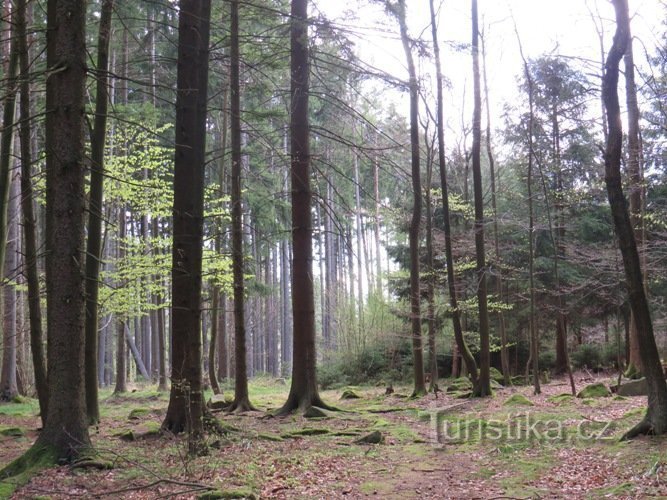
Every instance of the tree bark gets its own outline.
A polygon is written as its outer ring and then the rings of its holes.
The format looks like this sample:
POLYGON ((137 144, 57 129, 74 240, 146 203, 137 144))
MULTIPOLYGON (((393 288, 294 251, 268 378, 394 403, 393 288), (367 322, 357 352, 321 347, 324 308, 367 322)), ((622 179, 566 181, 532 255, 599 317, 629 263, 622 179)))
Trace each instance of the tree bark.
POLYGON ((429 0, 431 20, 431 27, 436 67, 437 91, 437 124, 438 146, 438 160, 440 168, 440 177, 442 193, 443 215, 443 226, 449 297, 456 347, 453 353, 454 358, 452 368, 453 374, 458 374, 458 355, 460 354, 470 375, 473 385, 477 385, 478 377, 478 369, 474 358, 467 345, 463 336, 463 329, 461 323, 461 312, 458 305, 456 278, 454 267, 452 247, 452 236, 448 192, 448 186, 445 155, 444 126, 444 112, 443 79, 434 5, 433 0, 429 0))
POLYGON ((623 189, 620 169, 623 139, 620 108, 617 90, 620 60, 626 52, 630 39, 630 24, 627 0, 613 0, 617 25, 612 46, 608 54, 602 86, 603 97, 606 109, 609 134, 605 154, 605 180, 614 226, 622 256, 630 304, 637 328, 639 347, 648 388, 648 410, 643 420, 624 435, 625 440, 641 434, 667 434, 667 385, 662 368, 653 330, 648 302, 645 291, 638 249, 631 219, 623 189))
POLYGON ((83 132, 85 109, 86 55, 85 44, 86 1, 82 0, 49 0, 47 7, 47 65, 50 71, 46 84, 46 152, 46 281, 47 301, 48 411, 46 423, 33 449, 49 450, 57 459, 67 461, 75 459, 90 445, 86 415, 84 384, 84 347, 85 297, 83 268, 85 217, 85 146, 83 132))
POLYGON ((309 123, 308 117, 309 99, 309 65, 307 0, 292 0, 290 24, 290 64, 291 86, 290 145, 291 167, 293 256, 292 267, 293 352, 292 379, 288 399, 277 413, 283 415, 298 410, 304 411, 313 406, 329 408, 321 399, 318 392, 316 370, 315 315, 312 262, 312 229, 310 172, 309 123))
POLYGON ((231 197, 232 219, 232 259, 233 281, 234 316, 235 356, 235 391, 234 400, 228 410, 242 412, 255 409, 249 399, 247 366, 246 361, 247 352, 246 346, 245 302, 244 271, 242 185, 241 172, 242 168, 240 100, 240 85, 239 68, 240 64, 239 43, 239 0, 232 0, 230 6, 231 35, 230 60, 230 102, 231 106, 230 121, 231 143, 231 197))
MULTIPOLYGON (((114 394, 121 394, 127 392, 127 374, 125 340, 125 327, 126 329, 125 318, 118 316, 117 320, 116 363, 116 378, 114 394)), ((119 208, 118 223, 118 231, 116 248, 117 256, 117 261, 120 262, 125 258, 126 216, 126 211, 125 207, 122 203, 119 208)), ((122 282, 119 286, 125 286, 122 282)))
POLYGON ((202 356, 201 308, 203 228, 208 68, 211 0, 181 0, 179 6, 179 31, 176 112, 176 143, 174 185, 172 273, 172 342, 174 359, 177 351, 182 351, 182 364, 172 364, 172 383, 169 406, 162 427, 175 433, 187 430, 189 455, 201 455, 206 453, 203 424, 204 409, 201 360, 202 356))
POLYGON ((91 169, 87 240, 85 268, 86 283, 85 358, 85 380, 87 413, 89 424, 94 425, 99 422, 98 385, 97 381, 99 276, 101 252, 104 168, 104 161, 108 99, 108 78, 109 57, 108 57, 113 6, 113 0, 104 0, 101 7, 96 74, 96 93, 94 127, 91 136, 91 169))
POLYGON ((478 383, 473 390, 473 395, 479 397, 491 396, 490 377, 490 340, 487 295, 484 231, 483 195, 481 171, 481 102, 479 56, 479 39, 477 5, 477 0, 472 0, 472 47, 474 92, 472 162, 475 218, 475 237, 477 282, 478 316, 480 340, 480 371, 478 383))
POLYGON ((414 383, 413 396, 420 396, 426 394, 424 373, 421 328, 420 293, 420 272, 419 251, 422 204, 420 169, 418 106, 419 94, 419 87, 407 28, 405 0, 399 0, 393 8, 399 24, 402 44, 407 62, 409 75, 410 111, 411 170, 411 175, 413 195, 413 203, 412 216, 409 231, 410 263, 410 307, 412 346, 414 373, 414 383))

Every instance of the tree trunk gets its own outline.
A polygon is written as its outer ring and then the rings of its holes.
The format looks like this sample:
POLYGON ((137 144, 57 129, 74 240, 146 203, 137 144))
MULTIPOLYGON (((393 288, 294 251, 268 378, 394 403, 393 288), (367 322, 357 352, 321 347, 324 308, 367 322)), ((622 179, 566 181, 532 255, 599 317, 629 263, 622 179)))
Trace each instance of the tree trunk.
POLYGON ((85 380, 87 413, 89 424, 94 425, 99 422, 98 385, 97 380, 99 276, 101 252, 103 196, 104 164, 108 99, 108 59, 113 0, 103 0, 101 8, 98 41, 98 48, 96 74, 96 93, 94 127, 91 136, 91 169, 85 273, 86 281, 85 358, 85 380))
POLYGON ((201 307, 203 228, 208 67, 211 0, 181 0, 179 6, 179 30, 175 141, 176 145, 174 182, 172 277, 172 344, 175 359, 177 351, 182 351, 182 364, 172 364, 172 383, 169 406, 162 427, 175 433, 187 430, 189 455, 202 455, 208 450, 204 441, 203 417, 204 409, 201 360, 202 356, 201 307))
POLYGON ((87 424, 84 385, 84 347, 85 297, 83 268, 85 217, 85 146, 83 132, 85 109, 86 56, 85 45, 86 2, 82 0, 49 0, 47 8, 47 66, 52 69, 47 81, 46 107, 49 111, 46 116, 46 216, 46 260, 47 318, 48 413, 45 425, 33 449, 50 452, 57 460, 73 460, 90 446, 87 424))
POLYGON ((290 37, 291 110, 290 121, 290 144, 291 166, 293 255, 292 276, 293 346, 292 379, 288 399, 277 414, 287 414, 297 410, 306 410, 312 406, 329 408, 320 398, 317 385, 316 368, 315 316, 312 263, 312 231, 309 132, 308 110, 309 104, 309 65, 307 0, 291 0, 290 37))
POLYGON ((232 253, 235 351, 235 391, 234 400, 228 411, 242 412, 254 409, 249 399, 247 365, 245 309, 243 230, 242 182, 241 175, 242 165, 239 68, 240 63, 239 44, 239 0, 232 0, 230 7, 231 35, 230 60, 231 109, 230 118, 231 144, 231 197, 232 219, 232 253))
POLYGON ((18 226, 19 193, 18 176, 14 173, 10 178, 10 191, 8 200, 7 215, 8 226, 7 231, 6 251, 4 265, 4 276, 6 281, 2 291, 3 319, 3 354, 2 373, 0 383, 0 400, 10 401, 19 394, 17 375, 18 344, 17 339, 18 334, 17 325, 17 299, 15 283, 17 278, 18 262, 17 256, 19 231, 18 226))
POLYGON ((648 410, 643 420, 623 436, 625 440, 641 434, 667 434, 667 385, 662 368, 653 330, 648 302, 645 291, 637 244, 623 189, 620 169, 623 139, 620 108, 617 90, 619 74, 619 62, 626 52, 630 39, 630 25, 627 0, 613 0, 617 25, 612 46, 607 57, 606 70, 602 85, 603 96, 606 109, 609 134, 605 154, 605 181, 615 229, 623 260, 630 305, 636 324, 641 357, 648 388, 648 410))
POLYGON ((426 141, 427 161, 427 177, 425 193, 426 215, 426 242, 428 279, 427 290, 428 304, 427 308, 428 334, 429 358, 430 383, 429 392, 436 392, 438 389, 438 373, 436 347, 435 293, 435 287, 436 275, 434 267, 432 213, 432 199, 431 192, 434 148, 432 140, 429 144, 428 137, 426 141))
MULTIPOLYGON (((127 374, 125 340, 125 327, 126 329, 125 319, 119 315, 117 319, 116 364, 116 378, 114 394, 121 394, 127 392, 127 374)), ((122 203, 119 208, 117 244, 116 250, 117 254, 117 260, 120 264, 125 257, 126 219, 126 211, 125 207, 122 203)), ((117 285, 121 287, 125 285, 121 282, 117 285)))
POLYGON ((438 145, 438 160, 440 168, 440 177, 442 193, 443 215, 443 228, 445 243, 445 249, 449 297, 456 347, 453 353, 454 358, 452 368, 453 374, 458 374, 458 356, 460 355, 472 379, 473 385, 477 385, 478 379, 478 372, 477 365, 463 337, 463 329, 461 323, 461 314, 458 304, 456 278, 453 259, 451 223, 448 194, 448 186, 445 156, 444 125, 444 116, 443 79, 441 66, 440 51, 437 33, 437 27, 433 0, 430 0, 431 27, 436 67, 437 91, 437 123, 438 145))
POLYGON ((472 0, 472 47, 474 92, 472 162, 475 218, 475 234, 477 289, 480 343, 480 369, 479 380, 473 391, 473 396, 482 397, 491 395, 490 378, 490 341, 487 296, 484 232, 483 196, 481 170, 481 100, 478 41, 479 37, 478 29, 477 0, 472 0))
POLYGON ((409 74, 410 108, 411 173, 413 196, 413 204, 412 217, 409 229, 410 267, 410 307, 412 346, 414 370, 414 385, 413 396, 420 396, 426 393, 424 374, 421 330, 419 250, 422 200, 420 172, 419 127, 418 111, 419 93, 419 86, 407 29, 405 0, 398 0, 395 8, 395 14, 399 23, 402 43, 407 62, 409 74))
MULTIPOLYGON (((495 163, 491 141, 491 132, 490 109, 489 93, 487 76, 486 55, 484 38, 482 36, 481 41, 482 50, 483 72, 486 116, 486 150, 489 163, 491 190, 491 197, 493 216, 493 227, 495 256, 496 286, 497 300, 502 302, 503 298, 502 273, 502 266, 500 252, 497 206, 496 194, 497 193, 495 163)), ((501 365, 505 387, 511 384, 508 341, 504 314, 501 308, 497 313, 498 327, 500 332, 501 352, 501 365)))

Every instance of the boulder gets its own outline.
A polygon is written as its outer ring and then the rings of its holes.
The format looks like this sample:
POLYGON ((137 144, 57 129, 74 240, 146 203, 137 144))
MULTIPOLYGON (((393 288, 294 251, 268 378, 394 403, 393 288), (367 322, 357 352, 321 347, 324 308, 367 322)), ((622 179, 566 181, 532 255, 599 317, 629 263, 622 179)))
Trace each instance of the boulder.
POLYGON ((647 383, 645 378, 640 378, 642 379, 633 380, 623 383, 622 383, 616 387, 616 391, 617 395, 622 396, 646 396, 648 393, 648 388, 647 383))

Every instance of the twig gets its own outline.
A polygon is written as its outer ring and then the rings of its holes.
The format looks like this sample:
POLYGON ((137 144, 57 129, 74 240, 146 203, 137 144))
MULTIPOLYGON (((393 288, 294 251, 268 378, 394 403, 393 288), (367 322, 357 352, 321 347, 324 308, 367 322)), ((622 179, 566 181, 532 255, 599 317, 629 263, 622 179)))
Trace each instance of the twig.
MULTIPOLYGON (((143 490, 152 488, 160 484, 169 484, 179 486, 189 487, 193 489, 187 491, 215 490, 215 487, 198 483, 193 483, 162 478, 145 485, 141 485, 114 490, 97 493, 93 496, 99 497, 113 495, 126 492, 143 490)), ((177 494, 181 494, 184 492, 180 492, 177 494)))

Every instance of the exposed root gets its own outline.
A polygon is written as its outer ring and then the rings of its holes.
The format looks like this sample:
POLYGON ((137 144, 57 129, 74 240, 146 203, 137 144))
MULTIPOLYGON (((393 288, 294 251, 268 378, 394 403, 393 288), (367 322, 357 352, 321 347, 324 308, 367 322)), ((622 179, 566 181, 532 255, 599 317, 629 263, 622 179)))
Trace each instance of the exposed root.
POLYGON ((248 397, 244 397, 236 400, 236 397, 233 402, 225 409, 226 413, 231 414, 239 414, 251 411, 259 411, 250 402, 248 397))
POLYGON ((339 411, 339 409, 323 402, 317 393, 316 395, 308 397, 308 396, 300 398, 291 395, 282 407, 274 413, 274 416, 280 417, 289 415, 298 411, 304 413, 306 413, 312 406, 323 410, 334 411, 339 411))
POLYGON ((654 434, 653 426, 649 419, 646 417, 632 428, 628 431, 621 437, 620 441, 625 441, 633 439, 641 435, 650 435, 654 434))

